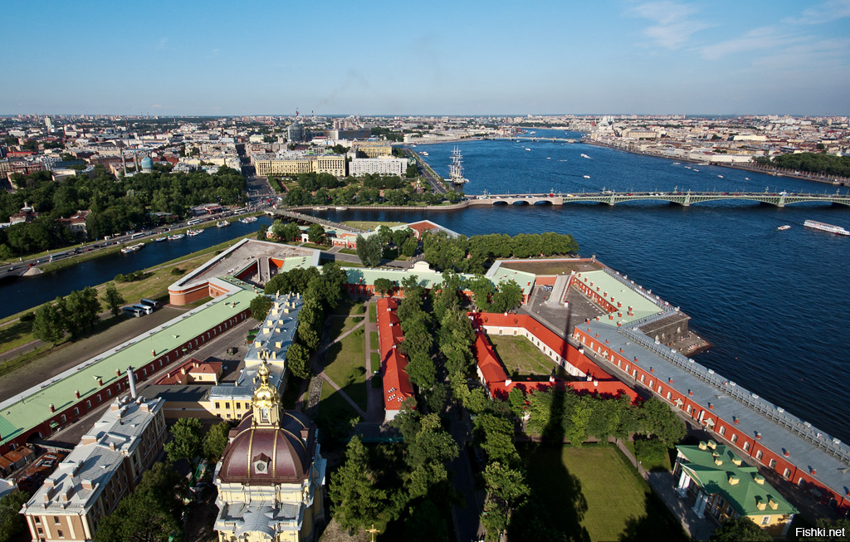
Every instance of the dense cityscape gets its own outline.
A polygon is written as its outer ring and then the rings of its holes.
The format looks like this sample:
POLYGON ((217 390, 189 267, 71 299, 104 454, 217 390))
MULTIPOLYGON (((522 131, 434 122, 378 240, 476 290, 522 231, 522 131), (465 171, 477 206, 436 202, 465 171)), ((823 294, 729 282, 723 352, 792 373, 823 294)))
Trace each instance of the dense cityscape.
POLYGON ((606 3, 285 4, 205 2, 127 4, 87 1, 4 6, 4 78, 0 94, 0 542, 739 542, 850 541, 850 442, 846 271, 850 262, 850 0, 690 3, 685 0, 618 0, 606 3))

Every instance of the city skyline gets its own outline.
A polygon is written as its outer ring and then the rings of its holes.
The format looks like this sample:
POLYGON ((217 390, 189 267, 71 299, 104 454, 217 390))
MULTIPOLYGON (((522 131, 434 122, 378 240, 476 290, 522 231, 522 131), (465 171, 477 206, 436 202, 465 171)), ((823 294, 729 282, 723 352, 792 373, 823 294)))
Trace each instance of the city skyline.
POLYGON ((308 6, 237 6, 218 2, 147 6, 91 2, 36 9, 22 4, 7 7, 2 36, 8 76, 0 87, 0 114, 286 115, 295 113, 384 115, 655 114, 726 115, 745 114, 850 115, 850 37, 850 0, 830 0, 801 6, 794 2, 713 3, 616 1, 601 6, 548 4, 518 9, 516 4, 459 5, 440 2, 419 8, 374 2, 368 9, 332 3, 322 10, 308 6), (37 20, 41 33, 23 22, 37 20))

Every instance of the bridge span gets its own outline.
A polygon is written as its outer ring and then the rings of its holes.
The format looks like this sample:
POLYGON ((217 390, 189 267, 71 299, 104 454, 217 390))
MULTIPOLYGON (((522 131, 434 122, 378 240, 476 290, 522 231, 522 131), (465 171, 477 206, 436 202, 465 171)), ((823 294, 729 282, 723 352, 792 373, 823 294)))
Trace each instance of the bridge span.
POLYGON ((837 204, 850 207, 850 195, 835 194, 793 193, 781 192, 777 193, 763 192, 625 192, 604 191, 595 193, 557 193, 553 192, 540 194, 487 194, 467 197, 468 205, 534 205, 539 204, 562 205, 570 203, 590 202, 611 205, 632 201, 663 201, 687 207, 693 204, 712 201, 742 200, 763 203, 781 207, 797 203, 812 202, 837 204))

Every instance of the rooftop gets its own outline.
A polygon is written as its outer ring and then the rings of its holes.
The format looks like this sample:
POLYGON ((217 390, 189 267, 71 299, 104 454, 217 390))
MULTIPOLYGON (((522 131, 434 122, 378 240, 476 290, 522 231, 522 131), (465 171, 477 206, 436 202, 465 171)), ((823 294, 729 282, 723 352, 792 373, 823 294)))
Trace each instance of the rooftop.
POLYGON ((276 359, 282 363, 294 338, 298 323, 298 316, 304 304, 300 294, 279 294, 272 297, 273 305, 244 358, 246 366, 259 364, 264 359, 273 364, 276 359))
POLYGON ((138 367, 167 352, 173 350, 205 331, 247 309, 255 295, 252 291, 243 289, 247 285, 235 280, 229 283, 232 291, 165 323, 118 346, 69 369, 49 380, 0 403, 0 441, 6 442, 39 425, 54 415, 49 411, 52 404, 58 413, 78 402, 92 396, 105 387, 126 377, 125 371, 130 366, 138 367), (102 378, 103 386, 98 385, 98 378, 102 378), (80 394, 79 400, 75 395, 78 390, 80 394))
POLYGON ((616 306, 617 303, 622 303, 622 317, 615 316, 615 322, 625 324, 659 313, 663 310, 659 304, 663 303, 648 291, 644 291, 630 282, 627 278, 609 270, 576 273, 575 279, 589 287, 593 283, 592 289, 601 296, 607 292, 606 300, 616 306), (628 316, 627 307, 633 307, 632 316, 628 316))
POLYGON ((760 476, 756 468, 744 464, 739 456, 730 448, 724 445, 717 445, 715 450, 710 446, 677 446, 678 453, 684 460, 681 464, 683 470, 709 494, 720 494, 740 515, 795 514, 797 510, 760 476))
MULTIPOLYGON (((140 397, 136 402, 126 397, 115 401, 74 449, 58 466, 54 472, 34 494, 24 508, 34 508, 33 513, 60 514, 77 514, 90 507, 126 456, 130 455, 140 442, 140 437, 165 403, 160 399, 146 401, 140 397)), ((164 423, 160 429, 164 434, 165 428, 164 423)))
MULTIPOLYGON (((582 331, 589 329, 592 335, 599 334, 599 340, 608 340, 606 346, 614 351, 623 348, 622 356, 628 359, 640 358, 640 366, 653 368, 659 380, 673 379, 676 389, 681 393, 692 392, 691 400, 712 408, 704 420, 707 426, 716 426, 716 416, 728 422, 735 421, 735 429, 753 438, 758 436, 760 444, 778 454, 788 453, 788 459, 800 468, 810 472, 815 469, 819 481, 840 495, 846 495, 850 484, 850 447, 764 399, 694 361, 662 345, 658 345, 641 333, 632 329, 615 327, 607 323, 591 320, 589 324, 581 326, 582 331)), ((663 317, 662 313, 652 318, 663 317)))

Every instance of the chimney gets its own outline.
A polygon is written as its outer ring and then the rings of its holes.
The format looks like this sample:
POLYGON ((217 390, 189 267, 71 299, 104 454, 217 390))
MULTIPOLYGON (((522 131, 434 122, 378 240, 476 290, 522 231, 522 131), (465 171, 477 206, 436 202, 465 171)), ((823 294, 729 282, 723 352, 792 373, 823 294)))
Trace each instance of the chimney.
POLYGON ((82 396, 81 395, 79 391, 77 390, 75 390, 75 398, 78 399, 82 396))
POLYGON ((97 383, 98 381, 98 386, 102 386, 103 385, 103 381, 102 377, 98 377, 97 383))
POLYGON ((131 396, 134 401, 137 397, 135 377, 132 365, 127 369, 128 383, 129 387, 131 396))
POLYGON ((51 403, 49 406, 50 412, 53 413, 54 413, 56 409, 55 408, 54 404, 51 403))

